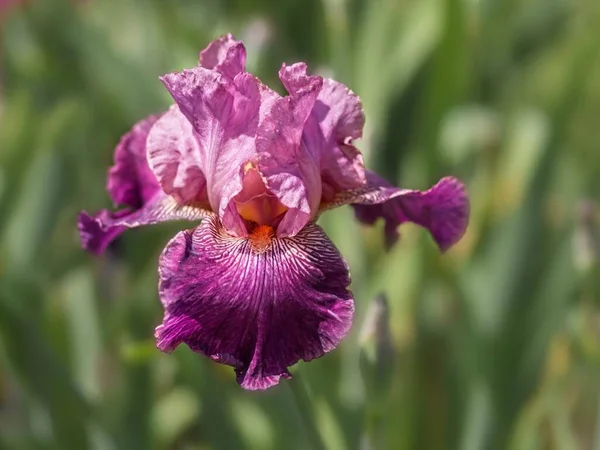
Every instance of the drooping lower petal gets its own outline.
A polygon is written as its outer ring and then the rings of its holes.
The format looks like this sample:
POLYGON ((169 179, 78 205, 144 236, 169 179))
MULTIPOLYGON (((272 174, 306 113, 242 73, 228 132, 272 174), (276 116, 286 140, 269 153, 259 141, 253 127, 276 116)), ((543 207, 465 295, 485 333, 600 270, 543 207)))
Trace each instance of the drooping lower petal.
POLYGON ((239 384, 246 389, 265 389, 278 383, 280 377, 289 378, 288 367, 300 360, 312 360, 335 348, 348 331, 353 317, 353 300, 348 288, 350 281, 347 265, 320 227, 311 223, 293 238, 277 238, 270 227, 258 227, 246 238, 236 238, 226 234, 216 216, 203 221, 198 228, 179 233, 165 248, 159 262, 159 290, 165 313, 163 324, 156 328, 157 346, 164 351, 171 351, 182 343, 218 362, 234 366, 239 384))
POLYGON ((178 203, 171 197, 160 191, 141 208, 136 210, 123 209, 114 213, 104 210, 94 215, 90 215, 85 211, 79 214, 78 226, 82 247, 86 250, 96 254, 101 254, 111 242, 115 239, 126 229, 173 220, 200 220, 211 213, 198 206, 190 205, 182 205, 178 203))
POLYGON ((93 215, 84 212, 80 213, 78 220, 78 227, 83 248, 95 254, 101 254, 113 240, 117 238, 128 226, 125 222, 151 216, 153 211, 157 208, 156 199, 164 199, 164 195, 158 182, 148 165, 146 155, 146 140, 151 129, 161 115, 152 115, 135 124, 130 131, 123 136, 116 147, 114 157, 114 164, 108 172, 107 189, 115 205, 122 205, 128 208, 113 212, 103 210, 93 215))
POLYGON ((107 189, 115 205, 125 205, 138 210, 159 191, 160 187, 156 178, 148 166, 146 154, 146 140, 153 125, 159 119, 160 115, 152 115, 135 124, 130 131, 123 136, 115 149, 114 164, 109 170, 107 184, 107 189))
POLYGON ((373 172, 367 171, 367 183, 361 188, 340 193, 332 203, 324 207, 327 209, 344 204, 350 204, 354 207, 357 218, 363 223, 372 224, 380 217, 385 220, 385 227, 386 243, 389 249, 399 238, 397 227, 405 222, 412 222, 428 229, 434 239, 442 251, 447 250, 462 237, 468 225, 469 213, 469 204, 468 197, 463 184, 458 180, 452 177, 445 177, 427 191, 411 190, 396 188, 373 172))
POLYGON ((122 217, 128 215, 130 211, 122 210, 116 213, 112 213, 106 210, 102 210, 91 217, 85 210, 78 215, 78 227, 80 236, 81 244, 84 249, 97 255, 101 254, 105 251, 109 244, 115 240, 126 228, 125 226, 113 225, 115 226, 107 225, 117 221, 122 217))

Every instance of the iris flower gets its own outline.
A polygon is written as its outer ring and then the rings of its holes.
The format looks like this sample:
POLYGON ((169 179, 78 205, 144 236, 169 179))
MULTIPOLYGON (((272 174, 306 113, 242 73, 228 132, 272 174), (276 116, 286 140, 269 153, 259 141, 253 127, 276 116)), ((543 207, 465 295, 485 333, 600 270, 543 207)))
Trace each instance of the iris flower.
POLYGON ((361 137, 365 118, 359 98, 343 84, 308 73, 304 62, 282 67, 278 75, 289 95, 281 96, 245 70, 245 47, 230 35, 219 38, 200 53, 199 66, 160 77, 176 103, 164 113, 144 119, 122 138, 115 151, 115 165, 109 170, 107 189, 113 201, 127 207, 116 212, 102 211, 92 216, 82 212, 78 221, 83 247, 97 254, 127 228, 180 219, 202 222, 197 227, 180 232, 169 241, 159 259, 159 294, 165 312, 163 322, 155 330, 158 349, 169 353, 181 343, 217 362, 234 367, 239 385, 247 389, 266 389, 291 376, 287 368, 300 360, 310 361, 334 349, 347 334, 352 323, 354 308, 348 265, 316 221, 321 213, 332 208, 351 203, 360 222, 371 224, 383 217, 389 246, 398 238, 397 227, 407 221, 427 228, 442 251, 454 244, 464 233, 470 209, 463 185, 453 177, 444 178, 427 191, 399 189, 363 167, 363 159, 353 141, 361 137))

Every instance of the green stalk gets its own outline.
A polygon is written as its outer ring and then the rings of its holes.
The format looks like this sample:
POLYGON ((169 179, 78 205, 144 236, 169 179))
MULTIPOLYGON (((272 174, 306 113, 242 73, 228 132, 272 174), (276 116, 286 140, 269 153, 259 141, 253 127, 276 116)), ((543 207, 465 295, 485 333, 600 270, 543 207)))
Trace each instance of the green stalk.
POLYGON ((314 450, 326 450, 325 446, 318 430, 314 415, 314 409, 313 409, 306 385, 300 377, 298 373, 295 373, 293 379, 285 383, 290 386, 298 411, 302 419, 307 437, 311 445, 314 450))

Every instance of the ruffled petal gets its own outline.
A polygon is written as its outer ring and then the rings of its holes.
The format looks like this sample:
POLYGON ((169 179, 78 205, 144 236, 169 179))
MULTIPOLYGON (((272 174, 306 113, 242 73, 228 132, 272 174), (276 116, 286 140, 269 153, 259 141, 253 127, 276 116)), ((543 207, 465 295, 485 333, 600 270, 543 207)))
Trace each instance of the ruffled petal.
POLYGON ((239 384, 246 389, 265 389, 278 383, 281 377, 290 378, 288 367, 300 360, 308 361, 334 349, 347 333, 352 321, 354 306, 348 286, 350 282, 347 264, 319 226, 311 223, 293 238, 276 238, 268 227, 257 230, 247 238, 236 238, 226 234, 216 216, 202 222, 197 229, 180 232, 165 248, 159 262, 159 292, 165 311, 164 321, 156 330, 157 346, 164 351, 171 351, 182 343, 220 363, 234 366, 239 384))
POLYGON ((113 240, 117 238, 128 226, 129 221, 149 215, 157 209, 157 199, 162 201, 166 198, 156 178, 148 166, 146 155, 146 141, 150 130, 161 116, 155 115, 148 117, 134 125, 132 129, 122 137, 115 150, 114 163, 108 173, 107 189, 112 199, 115 204, 127 206, 129 208, 114 212, 103 210, 93 215, 83 212, 78 216, 78 227, 83 248, 95 254, 101 254, 113 240))
POLYGON ((299 232, 317 213, 322 194, 318 154, 311 152, 309 148, 302 144, 303 129, 322 87, 322 79, 317 77, 303 79, 304 83, 288 96, 277 98, 259 125, 256 143, 258 154, 258 169, 265 179, 267 187, 288 210, 277 228, 278 237, 292 236, 299 232))
MULTIPOLYGON (((171 146, 163 148, 161 158, 165 161, 169 160, 186 168, 185 173, 203 173, 206 180, 208 198, 213 210, 222 217, 231 200, 242 189, 241 167, 256 155, 255 136, 259 121, 261 102, 260 83, 251 75, 246 73, 238 74, 233 81, 214 71, 198 67, 177 73, 168 74, 161 78, 163 82, 177 103, 181 112, 193 126, 198 147, 195 151, 182 154, 171 146)), ((157 172, 160 181, 164 188, 168 188, 169 180, 157 172)), ((229 230, 243 236, 246 230, 238 223, 237 229, 229 230)), ((157 166, 151 161, 152 167, 157 166)))
MULTIPOLYGON (((361 138, 364 124, 364 116, 360 98, 343 84, 330 79, 323 79, 323 84, 305 127, 303 139, 306 146, 318 155, 320 163, 323 186, 323 196, 326 201, 331 200, 335 194, 340 191, 355 188, 365 183, 366 179, 363 158, 359 150, 352 144, 352 140, 361 138)), ((289 93, 297 92, 309 79, 321 78, 307 75, 307 66, 303 63, 299 63, 289 66, 284 64, 279 74, 280 78, 289 93)))
POLYGON ((212 213, 196 205, 182 205, 176 202, 174 198, 166 195, 164 192, 160 191, 141 208, 136 210, 123 210, 113 213, 103 210, 93 216, 84 211, 79 215, 78 225, 82 248, 96 254, 101 254, 111 242, 115 239, 126 229, 173 220, 200 220, 212 213))
POLYGON ((163 189, 168 195, 172 195, 178 202, 183 203, 195 202, 208 204, 207 183, 203 172, 197 161, 204 158, 203 150, 200 146, 195 132, 189 120, 182 114, 177 105, 173 105, 156 123, 151 129, 147 139, 147 164, 155 175, 163 189))
POLYGON ((246 50, 242 42, 235 40, 231 34, 227 34, 211 42, 200 54, 200 63, 202 67, 214 70, 232 79, 239 73, 244 72, 245 68, 246 50))
POLYGON ((321 196, 321 189, 318 159, 301 144, 304 125, 313 107, 322 83, 320 79, 311 80, 290 96, 282 97, 262 84, 250 74, 240 73, 232 80, 215 72, 200 67, 164 76, 162 80, 177 103, 181 112, 192 125, 197 145, 184 153, 172 145, 160 146, 161 138, 153 139, 154 134, 159 132, 162 121, 155 127, 149 140, 149 156, 150 164, 166 192, 173 192, 172 187, 178 176, 182 187, 189 186, 200 178, 196 174, 204 174, 209 202, 213 210, 218 213, 228 231, 239 236, 246 236, 247 228, 233 205, 233 198, 243 190, 243 178, 251 166, 258 170, 267 188, 287 209, 278 225, 277 232, 279 236, 292 235, 300 231, 317 212, 321 196))
POLYGON ((333 203, 327 205, 327 209, 344 204, 352 203, 357 217, 363 223, 372 224, 380 217, 385 220, 385 227, 386 243, 389 249, 399 238, 397 227, 401 224, 409 221, 428 229, 434 239, 442 251, 447 250, 461 238, 467 228, 469 217, 469 201, 464 185, 458 180, 452 177, 445 177, 427 191, 411 190, 396 188, 373 172, 367 171, 367 183, 364 187, 338 194, 333 203))
POLYGON ((159 191, 160 187, 154 175, 148 166, 146 155, 146 139, 151 128, 161 115, 153 115, 139 122, 126 134, 122 137, 115 150, 114 160, 115 164, 110 169, 108 175, 107 189, 114 203, 118 205, 125 205, 135 209, 139 208, 159 191))
POLYGON ((111 242, 115 240, 126 228, 125 226, 105 226, 104 224, 112 223, 119 220, 119 218, 129 214, 128 210, 123 210, 116 213, 112 213, 106 210, 102 210, 93 216, 84 211, 79 214, 78 219, 78 227, 80 235, 81 244, 84 249, 97 255, 102 254, 111 242))

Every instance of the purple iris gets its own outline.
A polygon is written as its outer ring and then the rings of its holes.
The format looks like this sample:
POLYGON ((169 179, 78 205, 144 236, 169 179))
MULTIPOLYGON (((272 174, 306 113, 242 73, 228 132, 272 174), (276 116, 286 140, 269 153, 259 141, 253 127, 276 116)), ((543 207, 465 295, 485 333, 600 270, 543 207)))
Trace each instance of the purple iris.
POLYGON ((178 233, 167 245, 159 258, 159 295, 165 311, 163 323, 155 329, 158 348, 169 353, 182 342, 217 362, 234 366, 239 384, 246 389, 265 389, 278 383, 281 377, 290 378, 288 367, 301 359, 307 361, 333 350, 350 330, 354 309, 347 263, 315 221, 324 210, 351 203, 360 221, 371 224, 379 217, 384 218, 387 241, 390 245, 398 238, 396 227, 407 220, 427 228, 443 251, 460 239, 468 223, 469 205, 463 185, 455 178, 444 178, 426 192, 396 188, 364 168, 362 157, 352 141, 361 137, 364 120, 360 99, 342 83, 307 74, 306 64, 283 65, 278 75, 290 95, 281 96, 245 70, 245 47, 229 35, 216 40, 200 53, 200 66, 160 78, 176 102, 164 114, 144 119, 122 138, 115 151, 115 164, 108 173, 108 190, 114 202, 127 207, 114 213, 102 211, 92 217, 83 211, 78 221, 83 247, 98 254, 125 229, 175 219, 203 220, 197 227, 178 233))

